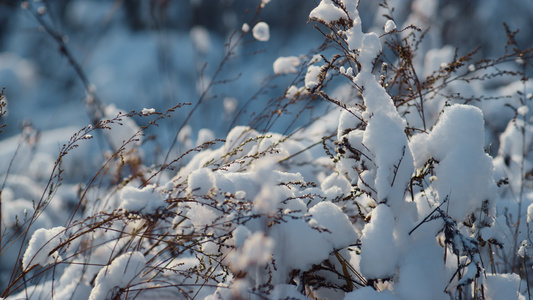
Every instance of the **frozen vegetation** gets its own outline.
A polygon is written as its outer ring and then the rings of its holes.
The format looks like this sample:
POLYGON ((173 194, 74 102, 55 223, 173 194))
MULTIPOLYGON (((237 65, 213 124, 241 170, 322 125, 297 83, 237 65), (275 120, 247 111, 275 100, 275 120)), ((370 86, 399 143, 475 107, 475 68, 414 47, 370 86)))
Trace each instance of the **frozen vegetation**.
MULTIPOLYGON (((465 22, 460 1, 423 0, 378 2, 366 0, 320 0, 306 12, 302 24, 286 26, 278 1, 257 0, 251 10, 237 18, 228 11, 220 18, 229 30, 192 23, 187 32, 173 29, 172 12, 178 2, 110 6, 100 1, 73 1, 64 8, 67 23, 97 46, 91 52, 81 47, 85 40, 64 34, 48 2, 28 1, 16 6, 10 26, 41 29, 31 38, 6 30, 8 47, 0 55, 0 84, 6 86, 0 100, 0 299, 345 299, 350 300, 531 299, 533 194, 533 143, 531 69, 532 53, 516 30, 533 12, 533 5, 525 4, 520 16, 498 29, 491 25, 513 14, 520 1, 504 6, 493 1, 474 2, 475 18, 465 22), (467 48, 474 30, 449 23, 454 11, 461 25, 475 24, 478 30, 499 30, 504 35, 474 39, 481 48, 467 48), (54 46, 31 53, 32 39, 42 39, 54 46), (137 23, 127 18, 144 10, 150 10, 151 22, 138 15, 137 23), (66 77, 43 79, 48 73, 66 77), (301 28, 310 27, 320 39, 301 28), (106 34, 90 33, 93 26, 106 34), (40 70, 42 61, 51 71, 40 70)), ((208 16, 202 0, 183 5, 208 16)))

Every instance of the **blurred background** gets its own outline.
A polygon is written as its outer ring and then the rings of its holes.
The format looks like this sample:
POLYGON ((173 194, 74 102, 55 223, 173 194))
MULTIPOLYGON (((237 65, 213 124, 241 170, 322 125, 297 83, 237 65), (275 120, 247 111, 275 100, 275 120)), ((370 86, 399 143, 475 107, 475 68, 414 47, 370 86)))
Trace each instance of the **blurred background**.
MULTIPOLYGON (((190 146, 203 139, 196 134, 202 128, 210 129, 209 137, 224 137, 231 127, 240 124, 282 132, 302 126, 311 115, 320 115, 324 102, 316 101, 294 106, 298 112, 302 105, 312 105, 315 111, 295 123, 295 113, 266 126, 259 118, 292 84, 298 85, 298 74, 275 76, 271 65, 278 56, 311 56, 325 39, 308 20, 309 12, 318 4, 318 0, 281 0, 263 1, 266 5, 260 10, 261 0, 98 0, 26 1, 0 0, 0 86, 5 87, 8 114, 5 121, 9 125, 0 136, 0 141, 15 136, 29 126, 38 132, 69 127, 71 132, 91 123, 86 87, 54 36, 60 38, 74 61, 80 68, 103 107, 113 106, 126 112, 150 107, 162 112, 178 103, 192 103, 189 107, 181 108, 153 134, 157 135, 160 148, 168 147, 181 128, 190 146), (243 34, 242 27, 246 22, 251 28, 260 20, 270 25, 270 38, 266 43, 255 40, 251 33, 243 34), (186 133, 182 128, 186 119, 186 133), (187 118, 194 107, 194 114, 187 118)), ((374 1, 360 1, 359 9, 365 31, 383 32, 386 14, 394 19, 399 28, 413 24, 427 31, 415 58, 420 68, 424 68, 426 55, 431 50, 448 49, 448 57, 456 47, 463 54, 480 46, 480 55, 493 58, 503 55, 507 37, 502 23, 506 22, 512 30, 521 29, 515 38, 522 48, 530 47, 533 40, 529 29, 533 27, 533 1, 509 1, 489 0, 391 0, 386 2, 374 1)), ((135 119, 140 126, 149 120, 135 119)))

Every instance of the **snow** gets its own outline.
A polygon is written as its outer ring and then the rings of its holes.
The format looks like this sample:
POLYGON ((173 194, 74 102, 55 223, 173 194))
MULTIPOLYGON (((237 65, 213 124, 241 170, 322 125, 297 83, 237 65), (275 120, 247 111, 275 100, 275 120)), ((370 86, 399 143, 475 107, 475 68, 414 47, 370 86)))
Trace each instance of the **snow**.
POLYGON ((192 42, 196 50, 203 54, 207 53, 211 47, 210 38, 208 30, 205 28, 200 26, 196 26, 196 27, 191 28, 190 33, 192 42))
POLYGON ((124 116, 125 112, 119 109, 113 104, 111 104, 105 108, 105 117, 102 121, 114 120, 106 125, 111 129, 104 131, 108 141, 111 146, 113 151, 118 151, 124 144, 124 153, 130 153, 134 149, 138 148, 141 144, 141 137, 138 137, 138 141, 127 142, 139 132, 139 126, 130 118, 124 116))
POLYGON ((287 89, 287 91, 285 95, 287 98, 291 99, 297 96, 297 94, 301 92, 296 86, 292 85, 287 89))
POLYGON ((205 128, 202 129, 198 131, 198 136, 197 140, 196 145, 199 146, 207 142, 209 142, 215 140, 215 135, 213 131, 209 129, 205 128))
POLYGON ((320 73, 321 67, 313 65, 312 65, 308 67, 307 72, 305 76, 305 87, 308 89, 312 89, 318 85, 319 81, 318 77, 320 73))
POLYGON ((528 223, 532 221, 533 219, 533 204, 530 204, 527 209, 527 221, 528 223))
POLYGON ((235 247, 240 248, 251 234, 251 232, 246 226, 240 225, 235 228, 235 229, 232 234, 234 241, 234 243, 235 247))
POLYGON ((398 298, 392 294, 389 290, 387 290, 380 292, 377 291, 373 288, 368 286, 366 287, 360 288, 352 292, 346 294, 344 300, 356 300, 360 299, 379 300, 397 300, 398 298))
POLYGON ((149 185, 140 189, 131 186, 127 186, 122 189, 120 197, 122 201, 118 207, 128 211, 137 212, 141 212, 147 214, 154 214, 156 210, 162 208, 166 206, 161 190, 154 185, 149 185))
POLYGON ((394 227, 394 218, 393 213, 389 207, 383 204, 376 207, 373 211, 371 217, 371 221, 364 227, 361 238, 361 263, 360 261, 361 273, 366 279, 383 278, 389 278, 393 276, 397 267, 399 258, 399 250, 395 244, 393 235, 394 227))
POLYGON ((438 6, 438 1, 432 0, 415 0, 412 4, 413 10, 427 18, 429 18, 433 16, 438 6))
POLYGON ((527 114, 529 111, 529 107, 525 105, 522 105, 524 106, 520 106, 517 110, 517 113, 522 116, 528 115, 527 114))
POLYGON ((357 235, 346 214, 344 214, 340 208, 331 202, 321 202, 309 209, 309 213, 312 217, 311 221, 315 221, 316 225, 315 226, 321 229, 325 229, 329 232, 324 235, 324 237, 327 241, 331 243, 334 249, 341 249, 351 244, 355 244, 357 240, 357 235))
POLYGON ((94 287, 89 296, 89 300, 96 300, 112 298, 114 293, 119 289, 127 288, 138 283, 141 275, 146 263, 144 255, 139 252, 128 252, 114 259, 109 266, 103 267, 98 273, 95 279, 94 287))
POLYGON ((462 221, 468 214, 480 209, 486 200, 488 211, 493 211, 496 199, 497 189, 494 179, 493 166, 491 159, 484 151, 484 124, 482 112, 477 107, 462 105, 455 105, 446 108, 439 121, 428 137, 427 148, 431 154, 439 163, 435 170, 438 180, 432 184, 439 194, 442 202, 447 196, 449 199, 446 208, 451 217, 458 221, 462 221))
POLYGON ((291 56, 287 57, 281 57, 277 58, 273 64, 274 73, 276 74, 280 74, 295 73, 299 70, 297 68, 300 64, 300 60, 298 57, 294 56, 291 56))
POLYGON ((154 114, 156 112, 154 108, 143 108, 141 112, 144 115, 154 114))
POLYGON ((261 5, 260 3, 261 8, 265 7, 268 3, 270 3, 271 0, 261 0, 261 5))
POLYGON ((276 246, 274 250, 273 255, 276 260, 281 272, 288 270, 295 269, 304 270, 309 268, 312 264, 320 262, 328 257, 330 253, 334 250, 331 243, 322 238, 322 234, 317 230, 312 228, 306 223, 300 220, 289 220, 281 226, 277 226, 272 233, 276 246))
MULTIPOLYGON (((395 286, 395 294, 401 299, 421 300, 426 299, 445 300, 449 299, 449 295, 444 292, 453 273, 456 269, 456 261, 449 269, 443 262, 444 253, 443 249, 437 242, 432 232, 426 235, 427 238, 422 238, 409 241, 409 244, 404 247, 402 253, 406 254, 401 259, 398 271, 398 280, 395 286)), ((457 258, 448 258, 446 263, 457 258)))
POLYGON ((254 38, 258 40, 259 41, 265 42, 269 41, 270 37, 270 30, 269 25, 265 22, 259 22, 253 27, 252 31, 254 38))
POLYGON ((527 240, 523 240, 520 245, 520 247, 517 252, 518 256, 519 256, 524 259, 527 259, 527 240))
POLYGON ((59 253, 56 249, 65 239, 65 228, 60 226, 49 229, 41 228, 36 230, 29 241, 28 247, 25 252, 22 261, 22 265, 23 269, 28 269, 35 265, 39 265, 43 266, 63 261, 59 253))
POLYGON ((406 139, 403 133, 404 124, 400 122, 396 115, 391 116, 376 112, 369 122, 363 138, 362 142, 375 156, 374 162, 377 167, 374 182, 374 186, 377 193, 377 199, 379 203, 389 202, 390 203, 397 203, 403 200, 403 195, 407 184, 413 172, 413 159, 406 139), (396 145, 393 147, 386 147, 386 145, 396 145))
POLYGON ((257 232, 247 238, 242 246, 237 252, 233 252, 228 258, 230 261, 231 268, 237 271, 243 271, 253 265, 264 266, 272 257, 272 251, 274 247, 274 241, 272 238, 264 236, 264 233, 257 232))
POLYGON ((325 23, 329 23, 337 21, 341 19, 348 19, 346 13, 341 9, 335 5, 333 3, 331 0, 322 0, 317 7, 310 12, 309 17, 311 19, 316 19, 324 21, 325 23))
POLYGON ((188 178, 188 183, 187 192, 191 194, 201 195, 205 195, 209 193, 212 189, 216 189, 215 177, 210 169, 206 168, 202 168, 195 171, 190 174, 188 178))
POLYGON ((516 274, 487 274, 487 275, 484 281, 485 294, 486 300, 509 299, 518 299, 518 290, 520 283, 520 277, 516 274))
MULTIPOLYGON (((126 297, 153 299, 197 298, 206 299, 435 299, 458 298, 457 286, 473 278, 475 284, 462 287, 467 298, 526 299, 528 281, 513 271, 531 263, 529 238, 533 209, 533 193, 531 185, 533 130, 530 117, 531 81, 491 74, 477 58, 466 62, 460 79, 447 83, 442 90, 423 93, 425 125, 418 96, 400 105, 403 96, 392 82, 397 61, 386 45, 417 31, 395 29, 431 24, 412 61, 420 80, 443 71, 455 58, 472 49, 455 48, 471 41, 459 38, 463 5, 450 4, 440 10, 437 1, 390 1, 396 19, 383 22, 386 9, 370 1, 341 0, 346 12, 331 0, 317 2, 260 1, 258 15, 239 16, 231 7, 245 3, 231 0, 219 15, 188 23, 187 11, 146 7, 135 22, 147 28, 133 30, 123 24, 133 16, 106 3, 72 1, 65 8, 65 20, 58 14, 56 22, 70 34, 63 39, 87 74, 91 93, 98 93, 105 112, 96 118, 108 123, 110 130, 94 130, 84 108, 85 90, 73 75, 70 63, 58 54, 50 56, 45 42, 30 14, 8 20, 0 56, 0 80, 7 88, 9 100, 6 131, 0 140, 1 207, 0 291, 8 285, 21 250, 23 275, 6 299, 102 299, 126 297), (326 33, 330 25, 343 47, 319 48, 323 38, 315 39, 295 23, 297 12, 280 10, 278 5, 301 5, 326 33), (79 131, 80 142, 56 164, 58 149, 79 131), (343 276, 347 274, 357 281, 356 271, 376 286, 350 288, 343 276), (141 128, 181 101, 192 104, 169 113, 141 135, 141 128), (324 78, 320 89, 344 106, 329 105, 313 92, 324 78), (342 55, 333 68, 322 74, 333 54, 342 55), (132 137, 122 156, 110 156, 132 137), (464 104, 466 98, 481 96, 488 98, 464 104), (475 248, 474 255, 463 246, 466 240, 475 248), (473 75, 487 80, 461 81, 473 75), (390 64, 386 71, 381 68, 383 59, 390 64), (167 149, 176 137, 176 147, 167 149), (123 114, 135 110, 132 118, 123 114), (26 231, 29 238, 17 238, 26 231), (326 285, 317 288, 313 280, 326 285), (244 33, 252 30, 254 39, 244 33)), ((473 6, 476 21, 491 23, 472 27, 492 30, 478 39, 496 50, 507 42, 496 37, 496 14, 511 14, 513 7, 485 3, 473 6)), ((515 74, 528 64, 526 59, 509 57, 510 64, 497 67, 515 74)), ((197 10, 207 2, 195 0, 189 4, 197 10)), ((533 5, 514 6, 531 13, 533 5)), ((531 23, 514 16, 514 22, 531 23)))
POLYGON ((394 21, 392 20, 387 20, 386 24, 385 25, 384 30, 386 33, 390 33, 394 31, 395 29, 396 31, 396 25, 394 21))

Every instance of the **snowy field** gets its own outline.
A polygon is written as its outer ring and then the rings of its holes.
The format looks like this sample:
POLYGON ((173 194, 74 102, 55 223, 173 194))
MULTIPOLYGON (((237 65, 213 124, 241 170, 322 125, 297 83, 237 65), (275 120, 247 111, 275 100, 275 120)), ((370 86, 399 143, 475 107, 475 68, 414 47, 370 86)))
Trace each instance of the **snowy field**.
POLYGON ((71 0, 63 1, 0 1, 0 86, 5 87, 0 98, 0 299, 345 299, 350 300, 531 299, 533 196, 533 90, 531 86, 533 5, 526 1, 479 1, 393 0, 382 2, 366 0, 128 1, 71 0))

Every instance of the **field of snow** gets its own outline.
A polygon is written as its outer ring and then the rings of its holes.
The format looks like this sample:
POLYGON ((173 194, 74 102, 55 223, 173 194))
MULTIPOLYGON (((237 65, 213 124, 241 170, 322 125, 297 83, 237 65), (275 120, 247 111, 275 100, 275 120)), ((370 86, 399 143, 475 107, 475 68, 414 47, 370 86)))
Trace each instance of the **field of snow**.
POLYGON ((62 2, 33 1, 0 2, 0 86, 5 86, 0 98, 0 299, 345 299, 350 300, 531 299, 533 256, 533 157, 533 88, 529 84, 533 55, 530 32, 533 4, 514 0, 504 5, 497 1, 389 0, 253 1, 120 1, 74 0, 62 2))

